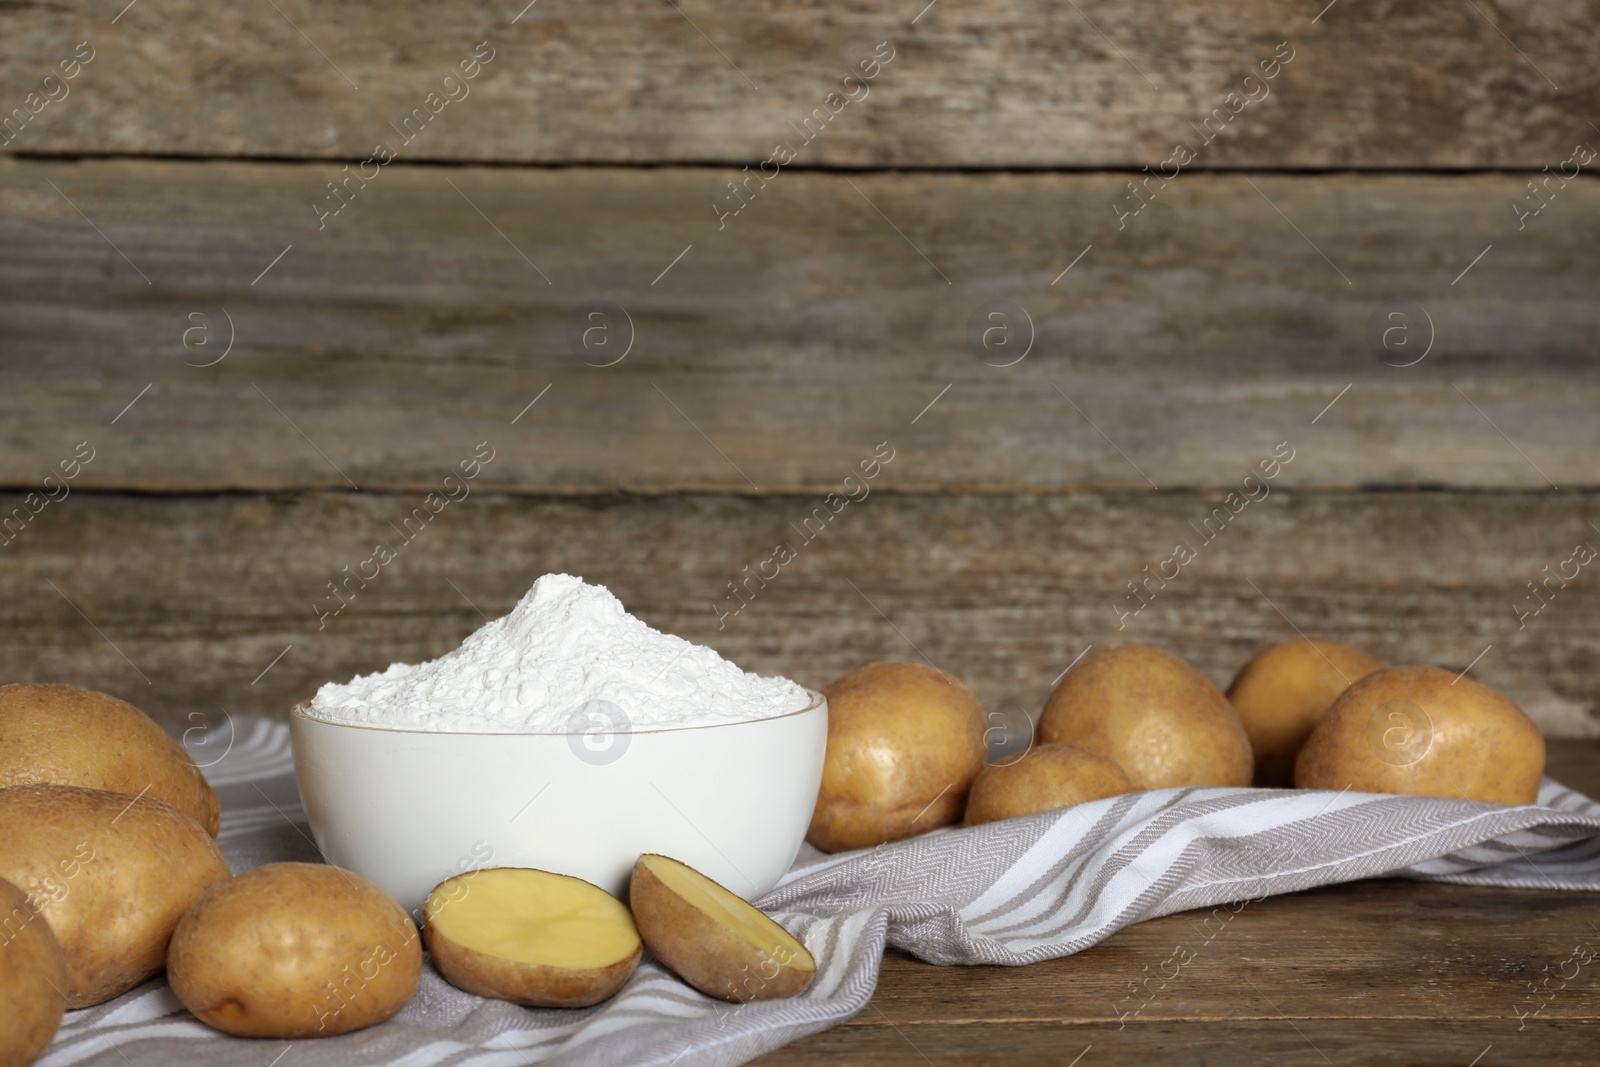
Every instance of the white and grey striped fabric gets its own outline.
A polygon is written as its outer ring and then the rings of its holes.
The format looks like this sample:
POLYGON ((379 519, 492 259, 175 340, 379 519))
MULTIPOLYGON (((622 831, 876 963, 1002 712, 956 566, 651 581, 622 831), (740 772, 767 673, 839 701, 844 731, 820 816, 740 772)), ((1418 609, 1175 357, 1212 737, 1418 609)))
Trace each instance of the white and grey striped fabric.
MULTIPOLYGON (((826 857, 807 848, 783 884, 759 902, 812 949, 820 968, 812 987, 796 999, 734 1006, 703 997, 649 961, 611 1002, 586 1010, 528 1009, 461 993, 426 968, 418 994, 406 1009, 384 1025, 341 1037, 281 1043, 225 1037, 192 1019, 158 978, 108 1004, 69 1014, 43 1066, 166 1067, 172 1063, 297 1067, 301 1064, 494 1067, 529 1064, 732 1065, 844 1021, 867 1006, 886 944, 935 963, 1020 965, 1078 952, 1128 924, 1155 916, 1380 875, 1504 886, 1600 890, 1600 805, 1546 778, 1536 807, 1509 808, 1415 797, 1219 788, 1166 790, 1129 795, 1009 822, 937 833, 868 851, 826 857)), ((220 843, 235 871, 269 861, 316 859, 293 779, 286 726, 254 719, 193 749, 224 801, 220 843)), ((1124 984, 1108 977, 1108 1001, 1124 984)))

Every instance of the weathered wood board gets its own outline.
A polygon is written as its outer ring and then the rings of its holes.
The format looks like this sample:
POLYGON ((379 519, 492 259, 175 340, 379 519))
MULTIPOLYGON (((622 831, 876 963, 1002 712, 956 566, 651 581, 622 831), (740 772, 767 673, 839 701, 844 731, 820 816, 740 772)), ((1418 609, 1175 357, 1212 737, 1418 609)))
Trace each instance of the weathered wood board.
MULTIPOLYGON (((1592 1018, 1546 1023, 1530 1034, 1517 1034, 1515 1021, 1459 1019, 1448 1016, 1380 1020, 1300 1019, 1269 1015, 1156 1023, 1119 1030, 1117 1023, 1070 1025, 1013 1022, 1009 1019, 948 1025, 932 1020, 888 1025, 869 1008, 846 1025, 806 1039, 751 1062, 761 1067, 800 1067, 811 1064, 852 1067, 928 1067, 929 1063, 1073 1067, 1072 1059, 1088 1050, 1079 1065, 1190 1067, 1326 1067, 1327 1063, 1385 1067, 1470 1067, 1472 1057, 1490 1050, 1496 1067, 1586 1067, 1593 1063, 1596 1023, 1592 1018)), ((927 968, 918 968, 912 982, 928 982, 927 968)))
POLYGON ((10 162, 0 165, 0 308, 6 357, 0 363, 0 485, 31 486, 85 439, 98 450, 78 485, 153 491, 428 488, 484 439, 499 450, 482 483, 513 492, 827 492, 885 439, 905 449, 881 483, 907 492, 1232 487, 1281 441, 1300 449, 1282 484, 1336 488, 1431 484, 1546 489, 1595 487, 1600 436, 1600 304, 1600 180, 1570 182, 1519 232, 1510 201, 1524 191, 1521 177, 1183 175, 1119 227, 1113 204, 1135 205, 1122 177, 1090 174, 784 175, 720 225, 711 207, 723 170, 386 168, 319 228, 312 206, 339 169, 330 165, 10 162))
MULTIPOLYGON (((963 1062, 1064 1065, 1082 1052, 1081 1064, 1438 1064, 1579 1064, 1589 1063, 1600 1015, 1600 979, 1573 961, 1574 946, 1600 946, 1600 902, 1589 894, 1542 890, 1501 890, 1379 880, 1332 887, 1217 910, 1185 912, 1133 925, 1080 955, 1021 968, 930 966, 894 950, 886 955, 872 1005, 841 1028, 802 1040, 757 1061, 763 1067, 816 1064, 904 1064, 963 1062), (1170 961, 1181 944, 1190 962, 1175 970, 1170 961), (1142 998, 1129 989, 1150 978, 1142 998)), ((1600 743, 1561 739, 1550 745, 1549 774, 1591 796, 1600 793, 1600 743)))
MULTIPOLYGON (((1160 918, 1129 927, 1078 955, 1020 968, 931 966, 894 950, 887 954, 870 1007, 840 1028, 801 1040, 757 1061, 765 1067, 814 1064, 914 1064, 962 1062, 1041 1064, 1150 1064, 1369 1064, 1462 1066, 1474 1063, 1535 1066, 1591 1063, 1600 1010, 1600 980, 1581 961, 1600 945, 1600 901, 1592 894, 1544 890, 1511 890, 1372 880, 1160 918), (1188 949, 1181 967, 1172 962, 1180 945, 1188 949)), ((1550 745, 1550 774, 1591 795, 1600 792, 1600 744, 1563 739, 1550 745)))
POLYGON ((865 167, 1153 167, 1213 115, 1220 133, 1195 165, 1210 167, 1538 168, 1563 160, 1600 109, 1599 34, 1591 6, 1578 0, 1434 5, 1248 0, 1061 4, 1043 0, 870 0, 843 11, 800 0, 740 4, 631 0, 603 5, 508 0, 398 5, 365 0, 326 6, 295 0, 220 8, 190 0, 97 0, 89 5, 8 8, 0 41, 2 106, 35 108, 3 151, 362 159, 387 140, 409 159, 578 163, 761 162, 783 141, 796 144, 795 166, 865 167), (82 42, 94 58, 64 85, 43 82, 82 42), (471 81, 444 82, 483 45, 490 58, 471 81), (892 56, 871 81, 844 82, 877 54, 892 56), (408 144, 401 140, 403 119, 427 107, 408 144), (1265 82, 1259 65, 1291 57, 1265 82), (27 103, 41 89, 59 100, 27 103))
POLYGON ((606 584, 648 623, 715 647, 748 669, 786 674, 814 688, 871 658, 926 659, 956 673, 1012 724, 1039 707, 1056 677, 1087 648, 1129 641, 1156 643, 1190 659, 1221 686, 1259 648, 1302 631, 1344 639, 1392 659, 1464 668, 1519 701, 1549 734, 1600 733, 1600 584, 1585 569, 1563 590, 1553 583, 1540 612, 1526 583, 1563 569, 1579 542, 1600 540, 1589 495, 1458 493, 1294 493, 1277 490, 1221 523, 1221 495, 1177 493, 923 497, 874 493, 832 514, 820 497, 689 496, 552 499, 473 493, 428 517, 424 496, 350 493, 160 497, 76 493, 48 506, 0 552, 0 680, 61 680, 108 690, 142 705, 170 726, 226 712, 280 715, 322 683, 443 654, 488 618, 507 612, 539 574, 560 570, 606 584), (1181 540, 1198 554, 1167 586, 1148 585, 1142 611, 1126 584, 1157 568, 1181 540), (380 540, 398 557, 386 566, 366 565, 380 540), (786 566, 770 563, 781 541, 797 554, 786 566))

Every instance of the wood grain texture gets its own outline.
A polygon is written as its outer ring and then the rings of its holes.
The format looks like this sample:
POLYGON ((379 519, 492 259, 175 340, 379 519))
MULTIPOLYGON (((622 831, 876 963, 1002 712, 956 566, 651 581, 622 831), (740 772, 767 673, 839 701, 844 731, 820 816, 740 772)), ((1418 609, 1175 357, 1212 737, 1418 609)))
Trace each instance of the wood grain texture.
MULTIPOLYGON (((810 1064, 1067 1063, 1090 1046, 1082 1064, 1434 1064, 1464 1067, 1493 1046, 1481 1063, 1542 1065, 1590 1063, 1600 1012, 1600 979, 1584 968, 1566 985, 1553 978, 1542 1011, 1528 990, 1563 968, 1577 944, 1600 948, 1600 903, 1592 894, 1460 887, 1376 880, 1269 898, 1238 910, 1191 911, 1140 923, 1075 956, 1024 967, 936 967, 890 951, 871 1005, 844 1026, 790 1045, 755 1062, 767 1067, 810 1064), (1163 988, 1163 965, 1182 944, 1193 958, 1163 988), (1129 988, 1154 975, 1144 1008, 1129 988)), ((1600 747, 1569 741, 1565 747, 1593 779, 1600 768, 1600 747)))
POLYGON ((1281 484, 1335 488, 1390 484, 1562 489, 1600 485, 1599 400, 1600 180, 1571 182, 1520 232, 1509 204, 1524 182, 1509 175, 1451 177, 1183 175, 1119 229, 1113 209, 1127 183, 1111 175, 783 175, 720 229, 710 204, 727 172, 705 170, 386 168, 319 231, 311 206, 338 171, 327 165, 0 162, 0 307, 7 337, 0 363, 0 486, 32 486, 84 439, 99 450, 79 485, 154 491, 429 488, 481 439, 501 449, 483 484, 513 492, 827 492, 886 438, 907 450, 880 483, 903 492, 1232 487, 1282 440, 1300 449, 1281 484))
POLYGON ((1469 1067, 1472 1057, 1493 1048, 1491 1063, 1508 1067, 1586 1067, 1593 1063, 1594 1022, 1588 1019, 1548 1024, 1529 1034, 1516 1034, 1514 1024, 1432 1018, 1351 1022, 1264 1017, 1197 1022, 1189 1020, 1118 1029, 1115 1024, 1057 1025, 1009 1022, 955 1026, 889 1027, 860 1015, 852 1023, 800 1041, 752 1062, 760 1067, 801 1067, 808 1064, 926 1067, 930 1064, 1072 1066, 1073 1057, 1089 1050, 1080 1064, 1179 1067, 1214 1067, 1219 1064, 1259 1067, 1326 1067, 1327 1063, 1385 1067, 1469 1067))
MULTIPOLYGON (((1556 994, 1540 1009, 1528 989, 1568 959, 1575 944, 1599 944, 1600 903, 1588 894, 1367 881, 1268 899, 1232 911, 1192 911, 1141 923, 1076 956, 1022 968, 938 968, 891 951, 871 1007, 839 1030, 801 1041, 757 1062, 764 1064, 964 1062, 1065 1063, 1090 1044, 1094 1063, 1321 1063, 1467 1064, 1493 1044, 1496 1064, 1582 1063, 1600 1015, 1600 981, 1582 972, 1570 982, 1551 981, 1556 994), (1162 966, 1181 944, 1193 959, 1168 983, 1162 966), (1130 989, 1152 975, 1157 994, 1142 1006, 1130 989)), ((1600 746, 1568 740, 1551 749, 1580 789, 1600 784, 1600 746)))
MULTIPOLYGON (((1519 1021, 1512 1007, 1529 998, 1526 982, 1537 981, 1544 963, 1564 960, 1576 942, 1590 942, 1600 951, 1600 936, 1589 924, 1600 919, 1600 898, 1588 893, 1423 885, 1378 879, 1181 913, 1136 924, 1074 957, 1025 967, 935 967, 895 952, 886 957, 883 1016, 898 1026, 996 1020, 1061 1024, 1116 1023, 1127 1014, 1127 1028, 1189 1019, 1477 1019, 1502 1021, 1516 1035, 1519 1021), (1159 968, 1179 944, 1190 948, 1191 963, 1159 968), (1129 990, 1149 978, 1142 999, 1129 990), (931 980, 891 983, 914 975, 931 980)), ((1584 974, 1528 1021, 1529 1028, 1564 1019, 1600 1020, 1600 976, 1584 974)))
POLYGON ((0 80, 15 107, 84 39, 97 51, 64 100, 45 106, 5 150, 35 153, 117 153, 362 159, 482 41, 496 51, 463 100, 447 106, 406 149, 406 158, 556 163, 759 162, 886 40, 896 53, 860 102, 845 106, 798 160, 809 166, 1095 167, 1155 165, 1285 40, 1295 52, 1263 101, 1244 109, 1199 165, 1223 167, 1540 167, 1563 159, 1600 107, 1596 20, 1584 0, 1500 0, 1469 5, 1270 3, 1266 0, 1064 5, 1042 0, 977 0, 961 4, 871 0, 843 11, 800 0, 744 4, 631 0, 603 6, 472 2, 241 5, 224 9, 190 0, 135 6, 99 1, 87 7, 12 6, 0 46, 0 80))
POLYGON ((816 688, 868 659, 929 660, 965 679, 991 710, 1019 729, 1083 649, 1130 641, 1158 644, 1188 658, 1220 686, 1259 648, 1305 631, 1348 641, 1391 659, 1464 668, 1520 703, 1550 735, 1600 734, 1600 585, 1587 569, 1520 630, 1515 606, 1531 596, 1525 584, 1596 536, 1590 495, 1431 493, 1276 493, 1250 504, 1204 544, 1195 532, 1218 498, 1195 493, 926 497, 875 493, 822 521, 814 498, 699 496, 551 499, 474 493, 426 521, 411 519, 424 496, 338 493, 158 498, 77 493, 48 506, 0 552, 0 680, 63 681, 109 690, 181 729, 191 714, 258 713, 280 716, 324 682, 442 655, 486 620, 507 612, 541 573, 563 570, 607 585, 650 624, 716 648, 749 670, 785 674, 816 688), (1126 584, 1184 539, 1199 555, 1136 616, 1126 584), (344 609, 328 586, 361 569, 381 540, 397 553, 366 586, 347 584, 344 609), (762 571, 781 540, 798 554, 763 587, 751 578, 737 600, 728 585, 762 571))

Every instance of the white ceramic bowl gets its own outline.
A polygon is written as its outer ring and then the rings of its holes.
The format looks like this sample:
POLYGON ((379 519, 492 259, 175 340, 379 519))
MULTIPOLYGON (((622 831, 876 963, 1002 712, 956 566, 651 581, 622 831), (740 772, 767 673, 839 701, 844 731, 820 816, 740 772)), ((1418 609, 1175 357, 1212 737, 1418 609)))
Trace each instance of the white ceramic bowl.
POLYGON ((297 779, 314 837, 326 860, 371 879, 413 912, 438 882, 467 870, 498 866, 528 866, 582 877, 620 896, 638 855, 654 851, 686 862, 749 900, 770 890, 793 862, 808 828, 821 778, 827 731, 827 700, 815 692, 806 708, 777 717, 688 728, 576 733, 444 733, 336 723, 313 717, 307 700, 292 710, 291 735, 297 779))

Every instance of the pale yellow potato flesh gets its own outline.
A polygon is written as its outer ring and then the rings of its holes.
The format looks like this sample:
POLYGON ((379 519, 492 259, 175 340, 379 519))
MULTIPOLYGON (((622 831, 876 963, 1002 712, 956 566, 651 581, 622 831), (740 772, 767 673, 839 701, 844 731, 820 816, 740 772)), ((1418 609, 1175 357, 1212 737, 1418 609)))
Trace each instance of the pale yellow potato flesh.
POLYGON ((230 878, 230 870, 211 836, 187 814, 162 801, 100 790, 54 785, 31 785, 0 789, 0 877, 13 882, 48 921, 65 954, 68 966, 66 993, 69 1007, 83 1007, 110 1000, 160 972, 165 964, 169 939, 186 910, 210 888, 230 878))
POLYGON ((47 922, 34 909, 23 892, 9 882, 0 879, 0 1067, 21 1067, 36 1060, 48 1047, 58 1029, 66 1007, 64 992, 67 981, 66 958, 47 922))
POLYGON ((490 868, 453 877, 434 888, 425 905, 423 932, 433 962, 448 981, 469 992, 532 1006, 581 1008, 611 997, 632 975, 642 954, 642 942, 628 909, 600 887, 574 877, 527 868, 490 868))
POLYGON ((150 797, 170 803, 195 819, 214 838, 220 825, 220 809, 216 796, 189 754, 150 718, 134 706, 107 694, 68 685, 22 683, 0 686, 0 788, 32 784, 58 784, 150 797))
POLYGON ((737 1003, 794 996, 809 985, 815 974, 815 960, 803 944, 774 920, 718 883, 682 862, 661 855, 644 855, 635 864, 630 886, 630 903, 642 937, 658 960, 702 993, 737 1003))

